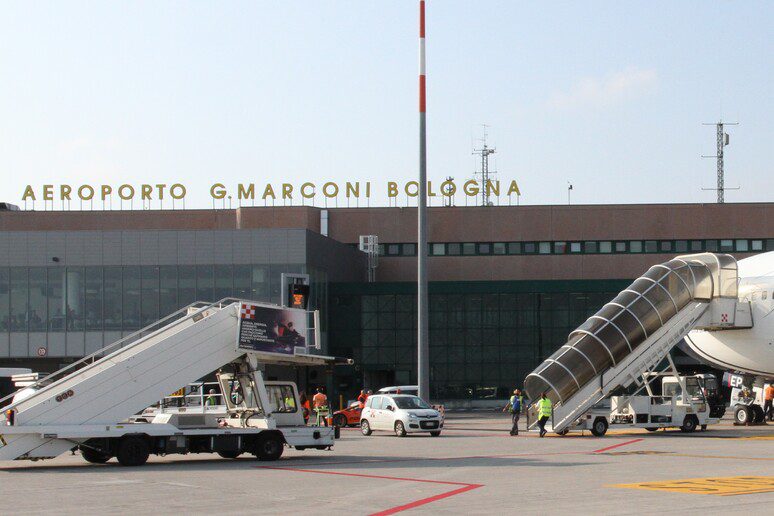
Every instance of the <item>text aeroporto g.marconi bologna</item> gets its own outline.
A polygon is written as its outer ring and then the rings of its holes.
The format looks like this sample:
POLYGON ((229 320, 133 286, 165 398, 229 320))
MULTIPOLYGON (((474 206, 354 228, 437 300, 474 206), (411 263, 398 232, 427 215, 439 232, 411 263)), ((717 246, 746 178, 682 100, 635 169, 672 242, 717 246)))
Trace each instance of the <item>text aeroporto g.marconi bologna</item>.
MULTIPOLYGON (((240 200, 285 200, 297 198, 312 199, 320 196, 331 199, 341 197, 357 199, 370 199, 374 192, 374 184, 370 181, 360 181, 340 183, 329 181, 322 183, 305 182, 301 184, 286 183, 257 185, 253 183, 238 183, 235 189, 230 190, 224 183, 213 183, 208 190, 213 200, 235 197, 240 200)), ((33 201, 106 200, 116 196, 122 200, 162 200, 166 199, 183 200, 188 194, 188 189, 183 183, 165 184, 147 184, 133 185, 128 183, 119 185, 92 185, 44 184, 37 188, 27 184, 22 195, 22 201, 33 201)), ((496 180, 487 180, 484 185, 479 181, 471 179, 458 184, 452 178, 439 183, 427 182, 427 197, 453 197, 459 193, 468 197, 476 197, 485 188, 488 195, 499 196, 522 195, 515 179, 507 183, 496 180)), ((400 183, 388 180, 384 185, 387 198, 395 198, 401 195, 412 197, 419 197, 419 184, 416 180, 400 183)))

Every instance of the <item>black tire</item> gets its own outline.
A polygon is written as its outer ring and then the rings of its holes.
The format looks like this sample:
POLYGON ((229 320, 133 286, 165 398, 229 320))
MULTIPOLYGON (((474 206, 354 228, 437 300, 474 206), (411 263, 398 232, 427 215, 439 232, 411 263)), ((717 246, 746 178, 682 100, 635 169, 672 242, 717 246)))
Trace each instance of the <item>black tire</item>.
POLYGON ((441 431, 434 431, 429 434, 433 437, 439 437, 441 435, 441 431))
POLYGON ((140 466, 146 463, 149 457, 150 449, 147 440, 141 437, 133 436, 122 438, 118 446, 116 456, 120 465, 129 467, 140 466))
POLYGON ((569 432, 569 428, 566 428, 559 432, 557 432, 558 435, 563 436, 567 435, 569 432))
POLYGON ((601 437, 605 435, 608 429, 608 423, 604 417, 599 417, 595 419, 590 432, 597 437, 601 437))
POLYGON ((765 419, 765 414, 762 407, 756 404, 751 406, 752 412, 752 423, 757 424, 763 423, 765 419))
POLYGON ((279 436, 272 434, 260 436, 256 442, 254 454, 258 457, 259 460, 270 461, 275 461, 280 458, 284 450, 284 444, 282 440, 279 436))
POLYGON ((660 428, 658 427, 646 427, 645 429, 650 432, 654 432, 658 430, 660 428))
POLYGON ((348 422, 347 417, 343 414, 338 414, 334 416, 334 424, 335 426, 339 426, 340 428, 344 428, 348 426, 348 422))
POLYGON ((751 408, 745 405, 741 405, 735 409, 734 418, 735 424, 744 425, 749 423, 752 419, 752 413, 751 408))
POLYGON ((361 433, 365 436, 369 436, 373 433, 372 432, 369 422, 365 419, 362 419, 360 425, 361 429, 361 433))
POLYGON ((407 434, 405 427, 402 421, 401 422, 400 420, 395 422, 394 427, 395 434, 399 437, 405 437, 407 434))
POLYGON ((687 433, 691 433, 695 431, 698 425, 698 422, 695 416, 691 415, 687 415, 684 419, 682 426, 680 428, 681 432, 687 433))
POLYGON ((80 449, 82 457, 88 462, 94 464, 103 464, 107 462, 111 457, 108 455, 100 452, 91 448, 86 448, 82 447, 80 449))
POLYGON ((223 458, 230 459, 234 459, 238 458, 241 454, 243 452, 236 450, 225 450, 221 451, 218 451, 217 454, 223 458))
POLYGON ((701 427, 700 426, 702 433, 704 430, 705 432, 707 428, 707 424, 702 424, 701 427))

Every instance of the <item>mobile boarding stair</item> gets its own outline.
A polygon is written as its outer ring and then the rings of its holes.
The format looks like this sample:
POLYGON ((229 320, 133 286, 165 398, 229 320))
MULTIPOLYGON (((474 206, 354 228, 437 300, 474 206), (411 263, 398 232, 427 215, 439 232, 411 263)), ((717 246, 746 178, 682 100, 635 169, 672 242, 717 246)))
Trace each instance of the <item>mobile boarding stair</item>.
POLYGON ((647 388, 648 375, 691 330, 699 328, 710 329, 749 328, 752 324, 749 302, 738 302, 738 280, 736 259, 726 254, 702 253, 677 257, 663 264, 655 265, 568 336, 568 341, 526 377, 524 387, 533 403, 528 414, 528 429, 537 426, 537 400, 544 392, 553 404, 552 420, 547 423, 546 429, 563 434, 593 407, 608 396, 634 385, 647 388))
POLYGON ((85 440, 75 436, 82 435, 98 436, 124 428, 123 423, 131 416, 150 406, 166 395, 246 356, 256 363, 268 358, 274 363, 286 363, 296 365, 326 365, 332 358, 313 355, 292 355, 278 359, 276 354, 247 351, 236 346, 240 301, 235 299, 225 299, 215 303, 195 303, 48 376, 31 395, 6 407, 6 413, 12 412, 13 426, 0 426, 0 460, 51 458, 67 451, 85 440))

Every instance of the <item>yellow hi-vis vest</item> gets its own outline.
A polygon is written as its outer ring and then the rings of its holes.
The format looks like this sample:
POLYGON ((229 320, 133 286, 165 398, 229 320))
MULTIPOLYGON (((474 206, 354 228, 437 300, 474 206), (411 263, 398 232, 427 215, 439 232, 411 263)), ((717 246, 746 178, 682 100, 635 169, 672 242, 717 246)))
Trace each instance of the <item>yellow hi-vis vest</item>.
POLYGON ((552 413, 552 404, 549 398, 540 399, 538 403, 539 413, 539 418, 546 417, 551 417, 552 413))

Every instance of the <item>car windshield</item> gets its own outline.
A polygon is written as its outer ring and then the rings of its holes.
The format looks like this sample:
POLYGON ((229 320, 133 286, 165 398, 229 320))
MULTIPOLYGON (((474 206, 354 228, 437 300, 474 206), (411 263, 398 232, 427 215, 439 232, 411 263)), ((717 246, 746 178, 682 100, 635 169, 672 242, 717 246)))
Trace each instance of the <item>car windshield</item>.
POLYGON ((393 399, 397 406, 401 409, 427 409, 431 408, 426 402, 419 398, 415 396, 403 396, 393 398, 393 399))

